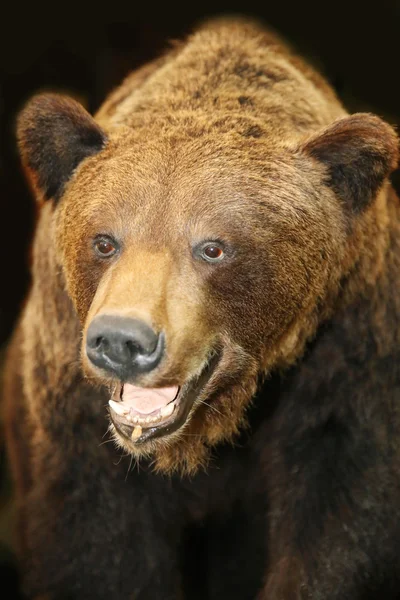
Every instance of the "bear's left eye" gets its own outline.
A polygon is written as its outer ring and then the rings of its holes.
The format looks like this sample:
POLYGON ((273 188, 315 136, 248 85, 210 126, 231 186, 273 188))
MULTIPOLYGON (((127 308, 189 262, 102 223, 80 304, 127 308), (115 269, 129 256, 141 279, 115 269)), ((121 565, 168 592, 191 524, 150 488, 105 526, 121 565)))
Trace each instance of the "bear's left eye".
POLYGON ((225 252, 222 243, 215 241, 207 241, 195 249, 195 255, 200 258, 210 263, 216 263, 221 261, 225 256, 225 252))
POLYGON ((208 244, 208 245, 204 247, 202 252, 203 254, 206 259, 214 261, 222 259, 224 253, 223 252, 222 248, 221 248, 215 244, 208 244))
POLYGON ((107 236, 97 237, 94 241, 93 246, 96 252, 100 257, 104 258, 108 258, 114 255, 118 251, 118 246, 116 242, 111 238, 107 236))

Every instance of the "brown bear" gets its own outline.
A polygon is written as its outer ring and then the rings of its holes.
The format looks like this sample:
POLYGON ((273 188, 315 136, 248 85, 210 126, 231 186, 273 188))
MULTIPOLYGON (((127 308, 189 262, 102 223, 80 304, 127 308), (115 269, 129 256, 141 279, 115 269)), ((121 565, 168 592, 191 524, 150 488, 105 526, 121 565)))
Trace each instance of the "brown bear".
POLYGON ((22 160, 40 207, 33 247, 33 283, 8 353, 6 387, 8 447, 16 483, 23 585, 27 598, 102 600, 259 600, 399 598, 400 586, 400 208, 388 179, 398 161, 398 141, 392 127, 371 114, 348 115, 326 82, 263 26, 238 19, 210 21, 164 56, 129 76, 92 118, 75 100, 45 93, 31 99, 18 120, 18 137, 22 160))

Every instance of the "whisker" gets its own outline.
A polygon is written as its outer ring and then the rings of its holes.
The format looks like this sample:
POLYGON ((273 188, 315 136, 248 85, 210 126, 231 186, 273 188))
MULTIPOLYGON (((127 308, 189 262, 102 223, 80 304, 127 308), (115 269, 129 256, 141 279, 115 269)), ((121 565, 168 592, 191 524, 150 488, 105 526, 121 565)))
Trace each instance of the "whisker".
POLYGON ((132 465, 133 459, 133 455, 131 455, 131 457, 128 468, 125 478, 125 482, 127 481, 128 475, 132 465))
POLYGON ((112 463, 116 466, 118 466, 121 462, 122 459, 130 455, 127 453, 125 453, 121 455, 119 461, 116 463, 112 463))
POLYGON ((222 416, 224 416, 222 412, 220 411, 215 407, 211 405, 203 400, 198 400, 198 402, 207 406, 211 409, 213 410, 217 413, 222 416))
POLYGON ((114 443, 114 440, 110 439, 106 440, 105 440, 98 445, 99 447, 107 443, 114 443))

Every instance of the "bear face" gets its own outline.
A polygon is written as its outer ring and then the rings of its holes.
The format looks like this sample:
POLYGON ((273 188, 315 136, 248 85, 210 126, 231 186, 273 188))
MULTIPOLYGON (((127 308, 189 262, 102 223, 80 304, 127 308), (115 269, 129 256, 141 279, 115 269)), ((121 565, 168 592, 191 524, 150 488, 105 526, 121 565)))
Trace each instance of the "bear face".
MULTIPOLYGON (((309 159, 293 150, 265 147, 265 161, 260 167, 254 146, 238 148, 236 160, 209 144, 206 157, 196 143, 181 144, 178 151, 170 141, 152 145, 132 162, 132 149, 137 141, 128 139, 122 148, 115 150, 111 139, 102 157, 87 161, 66 191, 57 216, 56 236, 69 292, 80 315, 83 328, 82 361, 87 373, 115 388, 114 399, 123 403, 112 405, 114 426, 121 435, 124 446, 136 452, 146 450, 146 442, 168 439, 172 432, 179 433, 195 411, 217 413, 221 419, 218 433, 214 414, 212 435, 217 439, 230 433, 249 398, 248 388, 255 385, 259 373, 296 357, 311 315, 316 307, 316 299, 325 297, 336 278, 343 258, 345 220, 335 195, 319 193, 322 175, 309 159), (164 339, 160 358, 151 369, 125 371, 123 366, 110 366, 91 357, 89 336, 96 323, 101 323, 94 335, 100 337, 104 329, 101 324, 108 315, 115 317, 112 327, 118 327, 118 317, 142 322, 164 339), (158 396, 147 406, 134 397, 143 395, 140 388, 169 392, 164 399, 158 396), (138 415, 140 439, 132 441, 136 423, 128 421, 138 415), (244 176, 240 165, 244 152, 247 156, 248 167, 244 176), (116 185, 110 185, 116 168, 123 174, 116 185), (291 174, 291 185, 281 180, 282 169, 291 174), (120 406, 133 408, 129 414, 115 412, 120 406), (238 414, 232 420, 232 398, 238 414), (166 164, 171 168, 168 174, 162 166, 166 164), (199 171, 198 164, 207 164, 199 171)), ((208 420, 204 415, 201 428, 207 437, 208 420)))
POLYGON ((258 378, 276 368, 284 368, 298 359, 317 326, 332 310, 340 289, 340 280, 353 268, 362 250, 357 241, 371 216, 375 198, 397 160, 397 140, 391 128, 373 115, 346 116, 323 128, 317 123, 307 136, 302 130, 285 137, 254 124, 254 119, 227 118, 210 129, 202 112, 171 121, 169 114, 158 116, 154 125, 135 129, 120 125, 103 129, 75 102, 65 98, 45 94, 32 100, 19 119, 19 138, 23 159, 38 197, 54 202, 54 241, 67 292, 74 304, 82 329, 81 364, 89 379, 109 388, 112 399, 110 407, 111 428, 117 443, 136 456, 154 454, 159 468, 196 468, 208 457, 208 446, 232 437, 244 422, 245 410, 256 390, 258 378))

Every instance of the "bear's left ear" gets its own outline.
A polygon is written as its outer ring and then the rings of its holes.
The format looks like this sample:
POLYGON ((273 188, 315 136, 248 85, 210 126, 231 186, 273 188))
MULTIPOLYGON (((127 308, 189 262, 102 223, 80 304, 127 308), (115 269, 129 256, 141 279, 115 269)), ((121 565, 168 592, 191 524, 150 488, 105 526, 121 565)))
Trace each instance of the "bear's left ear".
POLYGON ((337 121, 309 139, 302 145, 301 150, 326 165, 328 178, 327 183, 350 208, 354 212, 360 212, 374 199, 384 181, 397 166, 399 153, 398 139, 393 128, 376 116, 366 113, 358 113, 337 121))
POLYGON ((55 94, 41 94, 31 99, 20 115, 17 124, 17 136, 23 164, 28 173, 28 177, 39 195, 47 199, 53 198, 57 201, 63 193, 65 185, 72 175, 74 170, 83 159, 102 150, 106 142, 106 135, 89 114, 79 103, 70 98, 55 94))

